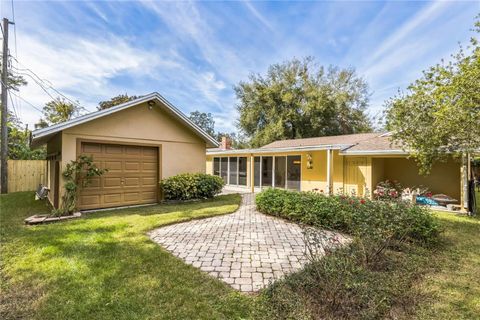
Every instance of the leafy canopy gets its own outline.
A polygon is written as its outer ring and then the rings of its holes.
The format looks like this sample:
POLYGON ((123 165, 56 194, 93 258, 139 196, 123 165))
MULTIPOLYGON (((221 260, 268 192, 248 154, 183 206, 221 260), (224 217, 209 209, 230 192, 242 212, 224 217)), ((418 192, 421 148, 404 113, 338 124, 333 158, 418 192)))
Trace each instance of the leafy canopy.
POLYGON ((128 96, 128 94, 120 94, 116 96, 110 99, 111 100, 100 101, 97 108, 98 110, 102 110, 107 109, 120 104, 128 102, 134 100, 138 98, 138 96, 128 96))
POLYGON ((78 103, 73 103, 63 98, 58 97, 58 98, 46 103, 42 110, 44 119, 43 117, 36 125, 36 128, 42 128, 51 125, 67 121, 79 114, 79 107, 78 103))
MULTIPOLYGON (((423 72, 423 76, 409 86, 406 93, 398 95, 387 102, 386 121, 387 128, 393 132, 393 139, 402 143, 405 150, 408 150, 417 162, 422 173, 428 173, 435 162, 445 160, 448 155, 459 155, 473 152, 480 149, 480 48, 478 40, 474 36, 466 49, 461 47, 458 53, 452 56, 451 62, 442 62, 423 72)), ((476 21, 475 28, 476 33, 480 33, 480 21, 476 21)))
POLYGON ((198 111, 194 111, 190 113, 189 118, 191 121, 201 128, 211 136, 213 137, 215 135, 215 131, 214 128, 215 122, 211 113, 207 113, 198 111))
POLYGON ((239 128, 251 139, 252 146, 261 146, 276 140, 302 138, 333 135, 367 132, 372 130, 370 121, 364 112, 369 100, 368 86, 364 80, 356 74, 353 69, 342 69, 331 66, 327 68, 317 65, 310 56, 302 60, 295 59, 270 66, 266 75, 250 74, 248 82, 241 82, 234 87, 239 103, 237 107, 240 117, 238 123, 239 128))

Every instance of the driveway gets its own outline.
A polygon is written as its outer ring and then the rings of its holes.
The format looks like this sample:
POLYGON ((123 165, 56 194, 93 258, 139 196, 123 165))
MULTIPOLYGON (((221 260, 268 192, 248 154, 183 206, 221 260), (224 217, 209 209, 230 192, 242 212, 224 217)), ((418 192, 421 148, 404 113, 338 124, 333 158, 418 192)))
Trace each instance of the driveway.
POLYGON ((299 270, 307 261, 305 254, 305 242, 302 230, 297 224, 287 222, 281 219, 259 213, 255 208, 254 195, 250 193, 242 195, 242 205, 235 213, 222 216, 176 224, 156 229, 149 233, 151 239, 179 258, 209 274, 220 279, 238 290, 245 292, 252 292, 261 289, 276 279, 280 278, 289 273, 299 270))

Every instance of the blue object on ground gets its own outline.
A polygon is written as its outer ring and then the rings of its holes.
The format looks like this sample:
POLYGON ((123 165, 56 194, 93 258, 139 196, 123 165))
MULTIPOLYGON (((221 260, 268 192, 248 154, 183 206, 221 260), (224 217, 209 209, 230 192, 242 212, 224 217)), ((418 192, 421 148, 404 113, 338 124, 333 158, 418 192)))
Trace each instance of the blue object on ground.
POLYGON ((416 199, 416 203, 419 204, 435 206, 438 206, 439 204, 438 202, 430 198, 422 196, 417 196, 416 199))

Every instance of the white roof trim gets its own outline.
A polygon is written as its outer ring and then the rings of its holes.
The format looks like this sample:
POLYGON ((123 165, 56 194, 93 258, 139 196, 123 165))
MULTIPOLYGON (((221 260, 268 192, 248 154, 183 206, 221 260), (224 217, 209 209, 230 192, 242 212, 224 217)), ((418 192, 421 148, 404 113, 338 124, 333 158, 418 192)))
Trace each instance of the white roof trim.
POLYGON ((207 150, 207 155, 218 155, 241 154, 250 154, 250 153, 254 154, 277 153, 287 152, 304 151, 309 151, 333 149, 337 150, 341 150, 352 146, 351 144, 345 145, 347 144, 331 144, 327 145, 307 146, 294 147, 272 148, 243 149, 214 150, 207 150))
POLYGON ((162 103, 176 116, 188 126, 192 128, 197 133, 205 140, 215 146, 219 146, 219 143, 213 139, 210 135, 194 123, 183 113, 157 92, 155 92, 136 99, 110 108, 103 110, 94 112, 72 119, 68 121, 50 126, 46 128, 36 130, 32 132, 32 142, 39 139, 56 133, 61 131, 99 118, 151 100, 156 99, 162 103))
POLYGON ((409 153, 403 150, 396 149, 394 150, 354 150, 350 151, 347 149, 348 150, 344 150, 339 153, 341 155, 408 155, 409 153))

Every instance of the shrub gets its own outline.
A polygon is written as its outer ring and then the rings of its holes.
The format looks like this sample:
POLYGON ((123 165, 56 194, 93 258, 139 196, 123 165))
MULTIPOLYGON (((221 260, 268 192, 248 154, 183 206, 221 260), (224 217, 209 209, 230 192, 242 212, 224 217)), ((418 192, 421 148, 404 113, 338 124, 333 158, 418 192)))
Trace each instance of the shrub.
POLYGON ((202 199, 211 198, 220 193, 225 182, 220 177, 201 173, 191 174, 187 173, 185 174, 181 174, 162 180, 160 183, 164 196, 166 200, 181 200, 202 199))
POLYGON ((406 201, 394 201, 396 202, 369 199, 342 195, 331 196, 310 192, 299 192, 276 189, 268 189, 263 191, 256 196, 256 202, 258 210, 263 213, 277 216, 306 224, 340 231, 363 238, 367 237, 375 241, 379 240, 392 239, 402 240, 407 238, 413 240, 428 242, 434 240, 438 232, 438 226, 428 209, 414 205, 406 201))
POLYGON ((330 250, 323 237, 309 236, 308 230, 319 230, 307 226, 304 231, 308 263, 305 268, 274 283, 261 294, 268 315, 265 319, 371 319, 398 318, 398 312, 405 317, 418 298, 418 292, 414 285, 420 274, 419 268, 428 260, 427 252, 429 248, 418 244, 433 243, 437 238, 439 227, 427 208, 414 205, 407 201, 375 200, 342 195, 330 196, 309 192, 296 192, 274 189, 267 189, 256 196, 257 209, 262 212, 316 227, 338 230, 351 235, 351 242, 344 246, 333 246, 330 250))

